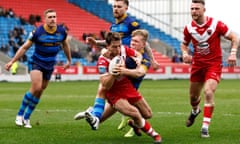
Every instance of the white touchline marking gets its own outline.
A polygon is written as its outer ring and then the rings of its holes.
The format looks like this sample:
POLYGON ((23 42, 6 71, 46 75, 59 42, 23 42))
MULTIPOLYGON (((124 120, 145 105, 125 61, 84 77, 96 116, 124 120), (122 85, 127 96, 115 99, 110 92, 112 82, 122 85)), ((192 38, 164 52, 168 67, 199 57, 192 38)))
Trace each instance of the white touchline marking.
MULTIPOLYGON (((34 111, 43 112, 41 111, 45 112, 43 111, 48 112, 74 112, 78 111, 77 112, 83 111, 86 109, 78 109, 80 110, 73 109, 50 109, 44 110, 40 109, 37 109, 34 111)), ((159 112, 152 112, 157 114, 160 115, 164 115, 168 116, 169 114, 169 116, 180 115, 187 115, 190 113, 186 112, 161 112, 157 111, 159 112)), ((233 116, 231 117, 236 116, 240 116, 240 115, 236 114, 228 113, 224 113, 221 115, 226 116, 233 116)), ((0 111, 4 111, 8 112, 17 111, 17 109, 0 109, 0 111)))

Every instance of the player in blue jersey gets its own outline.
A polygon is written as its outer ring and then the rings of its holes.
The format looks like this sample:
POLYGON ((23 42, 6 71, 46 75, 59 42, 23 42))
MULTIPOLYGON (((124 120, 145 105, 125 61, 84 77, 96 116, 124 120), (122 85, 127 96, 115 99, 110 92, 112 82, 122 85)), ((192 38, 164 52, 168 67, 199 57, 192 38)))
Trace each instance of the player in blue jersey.
MULTIPOLYGON (((137 65, 135 61, 131 58, 127 58, 125 61, 126 68, 124 67, 119 67, 117 70, 123 75, 127 75, 136 89, 138 89, 140 84, 144 77, 147 72, 147 71, 150 66, 150 59, 146 52, 144 48, 148 37, 148 33, 146 30, 138 29, 133 32, 130 46, 134 49, 142 54, 142 59, 140 67, 139 66, 136 70, 137 65)), ((93 121, 90 121, 90 125, 91 125, 93 129, 97 129, 98 127, 99 120, 103 121, 112 115, 115 111, 108 104, 104 109, 105 103, 105 96, 103 91, 101 85, 100 85, 95 101, 93 109, 89 109, 83 112, 81 112, 75 115, 74 119, 78 120, 84 118, 87 113, 88 117, 99 117, 96 119, 97 118, 92 118, 93 121)), ((139 108, 141 109, 143 117, 147 119, 151 117, 152 113, 151 109, 147 103, 143 98, 140 104, 139 102, 139 108)), ((104 73, 108 70, 107 69, 102 67, 99 67, 99 71, 100 73, 104 73)))
POLYGON ((64 66, 65 69, 69 67, 71 63, 71 59, 70 48, 67 37, 67 33, 64 27, 57 25, 57 18, 56 11, 52 9, 47 9, 44 13, 45 23, 37 28, 37 29, 32 31, 29 36, 28 40, 21 46, 13 58, 5 65, 5 70, 9 70, 13 64, 15 62, 26 53, 27 50, 35 43, 35 50, 32 56, 32 60, 31 65, 32 69, 30 71, 31 86, 29 90, 25 93, 17 115, 15 122, 17 126, 23 126, 27 128, 32 128, 30 121, 30 117, 35 108, 39 102, 41 95, 48 85, 56 62, 56 57, 59 51, 63 48, 64 51, 67 58, 67 62, 64 66))
MULTIPOLYGON (((141 28, 140 24, 137 21, 137 20, 129 16, 127 13, 128 8, 129 4, 129 0, 114 0, 113 7, 113 14, 115 19, 115 23, 112 23, 111 27, 110 25, 110 31, 120 33, 122 41, 122 44, 125 45, 130 46, 131 36, 132 32, 137 29, 141 28)), ((151 48, 148 43, 147 43, 145 47, 145 50, 150 58, 151 62, 151 67, 152 65, 153 69, 157 69, 159 68, 159 64, 158 63, 154 58, 151 48)), ((94 42, 95 40, 91 37, 87 37, 87 42, 91 43, 95 43, 99 45, 106 45, 105 40, 98 40, 95 42, 94 42)))
POLYGON ((112 23, 111 28, 110 26, 110 31, 114 32, 118 32, 121 36, 123 46, 124 45, 128 45, 129 47, 131 39, 131 35, 133 31, 140 28, 140 26, 138 22, 127 14, 127 13, 129 2, 128 0, 114 0, 113 9, 113 14, 115 19, 115 23, 112 23))

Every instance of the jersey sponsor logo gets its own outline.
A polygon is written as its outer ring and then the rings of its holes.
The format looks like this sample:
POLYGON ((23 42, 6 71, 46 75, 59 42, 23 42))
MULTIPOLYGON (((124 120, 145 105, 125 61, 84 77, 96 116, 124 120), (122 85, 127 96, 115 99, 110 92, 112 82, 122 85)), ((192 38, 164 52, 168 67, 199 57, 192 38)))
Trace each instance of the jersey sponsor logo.
POLYGON ((134 21, 136 22, 132 22, 131 24, 132 26, 137 27, 139 25, 138 22, 134 21))
POLYGON ((46 46, 57 46, 61 45, 61 42, 56 42, 54 43, 44 43, 41 45, 46 46))
POLYGON ((212 30, 210 29, 207 30, 208 35, 211 35, 212 34, 212 30))
POLYGON ((201 42, 199 43, 198 43, 197 47, 196 52, 202 55, 206 55, 210 53, 209 45, 208 42, 201 42))

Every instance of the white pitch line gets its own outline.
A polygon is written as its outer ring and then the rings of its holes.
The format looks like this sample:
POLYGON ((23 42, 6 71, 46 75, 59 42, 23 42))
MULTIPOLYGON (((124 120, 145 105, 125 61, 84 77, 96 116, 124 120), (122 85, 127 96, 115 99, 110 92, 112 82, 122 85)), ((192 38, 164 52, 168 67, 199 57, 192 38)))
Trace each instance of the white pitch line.
MULTIPOLYGON (((34 111, 42 112, 40 111, 55 112, 73 112, 80 111, 84 111, 85 109, 80 110, 82 109, 77 110, 69 109, 55 109, 45 110, 37 109, 34 111)), ((171 116, 180 115, 187 115, 190 113, 186 112, 163 112, 157 111, 159 112, 153 112, 153 114, 155 113, 159 115, 171 116)), ((229 116, 233 117, 236 116, 240 116, 240 115, 236 114, 228 113, 224 113, 221 115, 226 116, 230 117, 229 116)), ((0 113, 2 111, 8 112, 17 111, 17 109, 0 109, 0 113)))

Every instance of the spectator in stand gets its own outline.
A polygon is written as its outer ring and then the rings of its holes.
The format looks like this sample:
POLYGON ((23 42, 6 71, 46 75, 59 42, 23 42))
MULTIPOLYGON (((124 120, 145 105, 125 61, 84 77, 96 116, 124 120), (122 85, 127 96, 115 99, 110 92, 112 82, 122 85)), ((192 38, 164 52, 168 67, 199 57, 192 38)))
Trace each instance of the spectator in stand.
POLYGON ((172 58, 172 62, 175 63, 180 63, 181 62, 180 58, 177 53, 174 53, 173 57, 172 58))
POLYGON ((14 18, 15 16, 15 14, 13 10, 11 9, 13 8, 10 8, 6 11, 7 17, 14 18))
POLYGON ((80 48, 74 48, 76 49, 71 49, 71 52, 72 58, 82 58, 82 57, 81 53, 80 48))
POLYGON ((0 17, 3 16, 4 16, 4 8, 0 6, 0 17))
POLYGON ((0 49, 1 51, 2 52, 7 55, 8 55, 8 53, 10 49, 10 48, 9 44, 4 44, 6 45, 2 45, 0 49))

